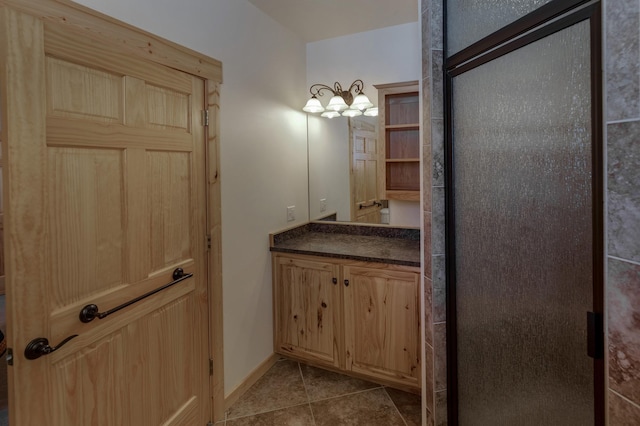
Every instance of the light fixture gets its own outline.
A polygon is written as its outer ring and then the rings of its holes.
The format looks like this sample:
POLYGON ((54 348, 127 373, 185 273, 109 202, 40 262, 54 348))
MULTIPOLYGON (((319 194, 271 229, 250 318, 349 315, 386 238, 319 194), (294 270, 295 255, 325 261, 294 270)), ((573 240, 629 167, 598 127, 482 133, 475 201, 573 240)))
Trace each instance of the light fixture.
POLYGON ((358 116, 362 115, 362 112, 358 109, 348 109, 342 113, 343 116, 352 117, 358 116))
POLYGON ((378 116, 378 107, 372 107, 368 109, 364 112, 365 117, 366 116, 378 116))
POLYGON ((303 111, 312 113, 316 113, 324 111, 324 109, 320 102, 317 98, 316 96, 312 96, 308 101, 304 108, 303 106, 303 111))
POLYGON ((326 111, 322 113, 321 116, 327 118, 332 118, 339 117, 341 114, 339 112, 335 111, 326 111))
POLYGON ((339 82, 335 82, 333 88, 323 84, 314 84, 310 88, 311 97, 303 108, 303 111, 310 113, 322 113, 321 117, 332 118, 340 116, 355 117, 363 114, 369 116, 377 116, 377 109, 363 92, 364 83, 358 79, 353 82, 347 90, 343 90, 339 82), (322 91, 330 91, 333 95, 325 109, 317 98, 322 96, 322 91), (355 92, 355 98, 351 92, 355 92))
POLYGON ((341 111, 347 110, 349 107, 342 96, 338 95, 334 95, 330 100, 329 103, 326 108, 327 110, 340 112, 341 111))

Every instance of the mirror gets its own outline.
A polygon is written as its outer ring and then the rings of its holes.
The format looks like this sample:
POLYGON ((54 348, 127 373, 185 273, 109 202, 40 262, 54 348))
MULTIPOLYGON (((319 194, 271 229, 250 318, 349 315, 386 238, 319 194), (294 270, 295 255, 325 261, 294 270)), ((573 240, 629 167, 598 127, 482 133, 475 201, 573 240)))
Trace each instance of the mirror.
POLYGON ((308 115, 309 183, 310 220, 333 220, 350 222, 384 223, 386 203, 381 200, 381 183, 378 164, 378 117, 361 116, 352 118, 343 117, 329 119, 308 115))
POLYGON ((307 119, 309 220, 329 220, 345 222, 355 222, 399 226, 420 227, 420 203, 415 201, 385 200, 383 195, 384 175, 385 171, 379 160, 385 154, 377 150, 384 149, 383 137, 379 131, 379 117, 358 116, 353 118, 339 117, 331 119, 323 118, 317 115, 308 114, 307 119))

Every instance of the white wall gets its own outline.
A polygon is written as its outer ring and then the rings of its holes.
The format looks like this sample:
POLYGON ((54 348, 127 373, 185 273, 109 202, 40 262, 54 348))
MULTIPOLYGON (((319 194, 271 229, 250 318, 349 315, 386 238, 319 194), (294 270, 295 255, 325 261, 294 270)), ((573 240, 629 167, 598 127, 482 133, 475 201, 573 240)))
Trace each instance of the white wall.
POLYGON ((308 114, 309 151, 310 155, 309 164, 309 182, 314 184, 310 190, 310 218, 314 220, 333 212, 337 212, 337 221, 350 221, 351 216, 350 209, 350 187, 348 130, 346 118, 339 118, 328 120, 317 115, 308 114), (320 199, 326 199, 327 205, 326 211, 322 212, 320 206, 320 199))
MULTIPOLYGON (((356 79, 364 80, 365 85, 364 91, 373 103, 377 105, 377 91, 372 85, 417 80, 421 80, 421 43, 419 24, 415 22, 311 43, 307 44, 307 91, 312 84, 320 83, 332 86, 337 80, 344 88, 356 79)), ((310 182, 311 217, 316 217, 320 214, 316 209, 319 205, 318 201, 327 194, 325 182, 335 182, 336 177, 332 168, 317 167, 315 163, 326 164, 337 164, 343 160, 330 157, 338 150, 323 139, 330 133, 334 139, 332 143, 338 142, 345 144, 346 161, 348 165, 348 126, 346 116, 323 121, 331 130, 319 130, 320 124, 309 127, 309 137, 310 149, 309 156, 311 177, 310 182), (341 128, 337 128, 337 123, 343 123, 341 128)), ((420 227, 420 202, 400 202, 389 200, 391 225, 420 227)), ((325 106, 328 101, 329 95, 324 95, 321 100, 325 106)), ((348 169, 346 184, 339 186, 348 190, 348 169)), ((337 201, 327 198, 329 205, 337 201)))
POLYGON ((268 250, 268 233, 294 224, 286 222, 286 206, 296 205, 297 222, 304 222, 308 217, 306 132, 306 118, 300 109, 305 101, 305 45, 296 37, 245 0, 77 0, 85 5, 222 61, 224 82, 221 91, 221 150, 224 341, 225 365, 225 394, 229 393, 259 364, 272 354, 272 311, 270 254, 268 250))

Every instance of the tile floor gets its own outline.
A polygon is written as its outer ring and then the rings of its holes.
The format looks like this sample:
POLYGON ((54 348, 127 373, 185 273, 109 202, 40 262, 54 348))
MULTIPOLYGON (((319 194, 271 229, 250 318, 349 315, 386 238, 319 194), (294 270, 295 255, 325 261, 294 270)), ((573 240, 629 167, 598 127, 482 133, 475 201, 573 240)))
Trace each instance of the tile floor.
POLYGON ((298 363, 290 360, 281 359, 226 412, 226 420, 215 424, 219 426, 326 426, 357 425, 376 426, 421 426, 421 400, 420 396, 298 363))

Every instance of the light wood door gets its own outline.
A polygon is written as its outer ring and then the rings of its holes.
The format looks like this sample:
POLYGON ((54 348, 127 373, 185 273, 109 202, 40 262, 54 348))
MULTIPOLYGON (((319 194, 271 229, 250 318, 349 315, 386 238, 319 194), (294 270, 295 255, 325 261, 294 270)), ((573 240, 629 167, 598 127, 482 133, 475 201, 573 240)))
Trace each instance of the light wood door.
POLYGON ((351 183, 351 197, 352 203, 351 208, 352 220, 356 222, 380 223, 380 209, 381 205, 378 199, 378 139, 375 133, 363 130, 354 130, 352 138, 351 183))
POLYGON ((274 285, 275 347, 278 352, 303 358, 326 364, 339 366, 338 350, 341 322, 340 316, 341 308, 341 294, 338 282, 339 266, 335 264, 309 260, 286 256, 274 256, 274 285))
POLYGON ((345 265, 343 269, 345 283, 343 296, 344 300, 346 363, 346 369, 396 383, 416 388, 420 388, 420 362, 419 271, 409 271, 401 266, 385 265, 366 267, 345 265))
POLYGON ((13 365, 10 369, 11 425, 85 426, 90 425, 203 425, 210 420, 205 227, 206 221, 204 130, 201 114, 205 102, 203 80, 122 52, 120 46, 92 39, 61 24, 46 21, 0 6, 1 52, 4 63, 0 76, 3 88, 5 173, 6 268, 13 365), (94 302, 103 312, 172 281, 172 273, 177 267, 194 276, 103 319, 82 324, 78 316, 82 306, 94 302), (26 359, 23 350, 32 339, 46 337, 52 346, 73 335, 79 335, 58 350, 35 360, 26 359))
POLYGON ((358 222, 375 223, 380 223, 380 213, 381 205, 379 201, 378 174, 379 167, 378 162, 379 157, 378 148, 378 140, 375 132, 359 129, 352 129, 352 138, 351 147, 352 151, 351 178, 351 201, 352 221, 358 222))

